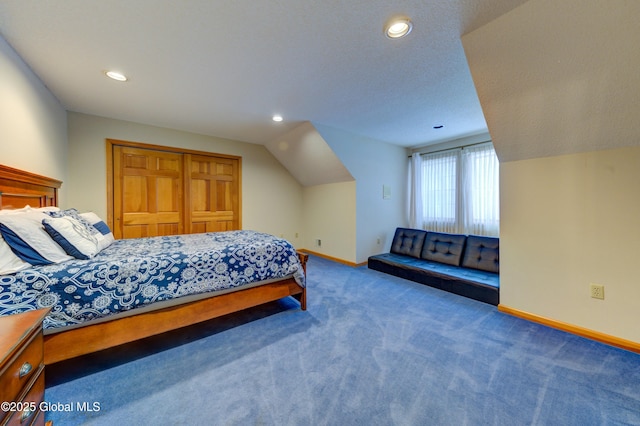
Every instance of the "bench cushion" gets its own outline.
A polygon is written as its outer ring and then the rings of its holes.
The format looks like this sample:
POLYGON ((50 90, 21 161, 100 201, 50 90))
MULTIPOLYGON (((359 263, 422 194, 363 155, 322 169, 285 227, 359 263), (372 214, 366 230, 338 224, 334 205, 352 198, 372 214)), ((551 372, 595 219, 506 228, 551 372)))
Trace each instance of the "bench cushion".
POLYGON ((467 239, 465 253, 462 263, 462 267, 472 268, 495 273, 499 273, 499 238, 476 236, 468 236, 467 239))
POLYGON ((449 234, 433 232, 427 232, 421 256, 424 259, 449 265, 459 266, 462 259, 462 253, 464 249, 466 237, 465 235, 449 234))
POLYGON ((403 228, 397 228, 392 243, 390 251, 392 253, 400 254, 418 258, 420 257, 427 232, 422 230, 403 228))
POLYGON ((387 253, 368 257, 368 267, 372 269, 433 287, 493 305, 499 305, 499 275, 494 273, 471 269, 434 262, 391 253, 387 253))

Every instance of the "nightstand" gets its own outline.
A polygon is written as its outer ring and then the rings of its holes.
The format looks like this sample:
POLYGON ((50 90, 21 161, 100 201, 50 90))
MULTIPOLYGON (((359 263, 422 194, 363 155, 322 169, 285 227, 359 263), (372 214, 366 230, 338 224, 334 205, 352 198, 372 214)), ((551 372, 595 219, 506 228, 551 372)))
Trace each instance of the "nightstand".
POLYGON ((41 309, 18 314, 0 317, 0 402, 2 406, 0 410, 0 425, 44 425, 44 414, 40 410, 40 404, 43 400, 45 387, 44 376, 44 367, 42 323, 49 309, 41 309))

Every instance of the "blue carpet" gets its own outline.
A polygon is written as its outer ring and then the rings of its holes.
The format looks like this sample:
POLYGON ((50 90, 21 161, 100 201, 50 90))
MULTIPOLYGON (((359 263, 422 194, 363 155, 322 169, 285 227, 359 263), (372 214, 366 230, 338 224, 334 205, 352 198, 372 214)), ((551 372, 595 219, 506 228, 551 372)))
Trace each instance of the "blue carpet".
POLYGON ((499 313, 495 307, 360 267, 354 268, 311 256, 308 267, 308 311, 302 312, 295 301, 286 299, 164 335, 48 367, 45 400, 54 408, 68 411, 48 411, 47 416, 57 426, 89 424, 102 425, 498 425, 640 425, 640 355, 615 348, 499 313))

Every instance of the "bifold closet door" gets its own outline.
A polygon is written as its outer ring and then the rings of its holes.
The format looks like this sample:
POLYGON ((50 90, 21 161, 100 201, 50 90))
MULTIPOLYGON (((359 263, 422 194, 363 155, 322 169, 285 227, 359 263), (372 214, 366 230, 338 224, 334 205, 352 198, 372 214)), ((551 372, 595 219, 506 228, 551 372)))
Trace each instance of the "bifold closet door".
POLYGON ((156 150, 113 145, 113 230, 115 238, 131 238, 180 234, 184 233, 183 204, 184 173, 183 168, 183 154, 156 150))
POLYGON ((240 229, 239 186, 239 159, 189 154, 185 154, 185 172, 187 189, 185 231, 191 233, 226 231, 240 229))

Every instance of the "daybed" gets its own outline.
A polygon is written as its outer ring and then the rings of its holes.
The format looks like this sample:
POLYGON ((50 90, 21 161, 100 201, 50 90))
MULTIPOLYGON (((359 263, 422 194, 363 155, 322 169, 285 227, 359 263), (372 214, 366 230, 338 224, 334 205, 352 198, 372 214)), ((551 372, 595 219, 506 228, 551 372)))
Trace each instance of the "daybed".
MULTIPOLYGON (((86 250, 78 244, 79 255, 63 257, 69 253, 63 234, 47 228, 52 243, 64 248, 55 263, 32 266, 36 261, 0 276, 0 316, 42 308, 51 308, 44 322, 44 339, 45 365, 104 349, 290 296, 300 301, 301 309, 306 310, 306 295, 305 280, 307 255, 298 252, 285 240, 266 234, 249 231, 236 231, 111 241, 98 251, 82 258, 86 250)), ((91 219, 96 215, 76 217, 77 212, 46 208, 57 205, 59 181, 0 165, 0 210, 12 209, 7 215, 52 215, 59 218, 74 217, 69 222, 76 226, 83 218, 100 242, 110 232, 105 224, 91 219), (14 212, 21 208, 24 212, 14 212)), ((0 231, 4 236, 0 241, 0 254, 7 255, 8 243, 13 237, 5 232, 12 226, 12 219, 0 218, 0 231)), ((48 251, 44 256, 48 262, 51 255, 48 251)))
POLYGON ((458 235, 424 231, 415 229, 397 228, 389 253, 371 256, 368 260, 368 267, 376 270, 494 305, 499 304, 499 239, 491 237, 458 235))

